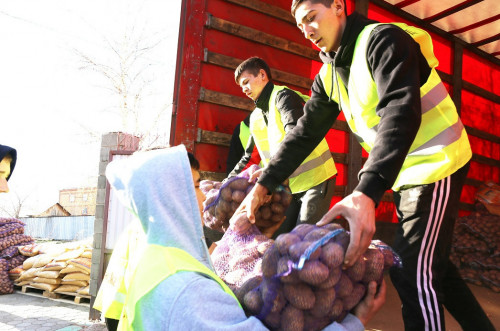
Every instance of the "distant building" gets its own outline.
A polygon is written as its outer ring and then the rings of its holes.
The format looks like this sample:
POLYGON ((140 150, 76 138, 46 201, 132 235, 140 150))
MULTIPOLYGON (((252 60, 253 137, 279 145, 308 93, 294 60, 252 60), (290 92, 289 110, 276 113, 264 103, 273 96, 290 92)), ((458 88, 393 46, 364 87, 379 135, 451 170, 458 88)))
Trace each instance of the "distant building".
POLYGON ((43 217, 62 216, 68 216, 72 215, 60 204, 58 202, 40 214, 35 216, 38 217, 43 217))
POLYGON ((59 204, 73 216, 88 215, 95 215, 96 203, 97 187, 91 187, 89 188, 84 188, 64 189, 59 191, 59 204))

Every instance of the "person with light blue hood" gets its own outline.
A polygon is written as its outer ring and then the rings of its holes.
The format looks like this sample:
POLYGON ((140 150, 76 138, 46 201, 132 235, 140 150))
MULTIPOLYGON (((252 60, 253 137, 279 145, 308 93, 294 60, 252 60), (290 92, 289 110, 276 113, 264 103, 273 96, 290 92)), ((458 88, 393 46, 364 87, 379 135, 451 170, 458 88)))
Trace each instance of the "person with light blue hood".
MULTIPOLYGON (((127 290, 124 307, 118 328, 120 330, 268 330, 256 317, 247 317, 231 290, 214 272, 205 240, 187 152, 184 145, 171 148, 137 153, 126 159, 111 162, 106 169, 106 176, 118 198, 136 215, 146 236, 146 243, 134 254, 141 254, 137 265, 133 266, 132 277, 126 286, 127 290)), ((385 285, 376 295, 376 286, 371 286, 368 291, 368 295, 355 310, 356 316, 349 314, 341 324, 335 323, 328 326, 325 330, 364 330, 363 324, 367 322, 381 306, 385 298, 385 285)))

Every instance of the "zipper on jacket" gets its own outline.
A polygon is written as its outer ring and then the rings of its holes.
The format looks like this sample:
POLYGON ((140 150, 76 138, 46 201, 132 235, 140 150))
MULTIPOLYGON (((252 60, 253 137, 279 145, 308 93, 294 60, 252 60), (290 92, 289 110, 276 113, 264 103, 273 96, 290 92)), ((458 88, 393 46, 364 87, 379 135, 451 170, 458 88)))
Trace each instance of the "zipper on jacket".
POLYGON ((336 74, 336 68, 334 60, 332 63, 333 64, 332 77, 332 84, 331 89, 329 102, 330 101, 332 100, 331 97, 333 94, 333 88, 334 82, 337 88, 338 97, 338 101, 339 111, 342 111, 341 101, 340 88, 337 79, 334 79, 336 74))

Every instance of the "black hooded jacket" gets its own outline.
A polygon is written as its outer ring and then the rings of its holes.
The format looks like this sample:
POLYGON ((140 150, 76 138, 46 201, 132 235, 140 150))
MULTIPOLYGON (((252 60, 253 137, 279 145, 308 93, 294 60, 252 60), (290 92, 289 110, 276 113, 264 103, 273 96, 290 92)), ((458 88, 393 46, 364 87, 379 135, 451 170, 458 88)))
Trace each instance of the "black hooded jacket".
POLYGON ((15 149, 11 147, 4 145, 0 145, 0 162, 6 155, 10 155, 12 159, 11 163, 10 164, 10 175, 6 178, 8 181, 13 172, 16 164, 17 157, 17 153, 15 149))
MULTIPOLYGON (((362 192, 371 198, 378 204, 385 191, 391 188, 397 177, 407 154, 419 128, 421 120, 420 109, 420 87, 426 82, 431 70, 417 43, 403 30, 393 24, 383 24, 375 28, 369 38, 366 57, 373 78, 376 83, 379 101, 376 111, 381 118, 375 143, 366 162, 358 176, 360 181, 355 190, 362 192)), ((311 99, 305 104, 303 116, 292 131, 288 133, 279 152, 275 155, 258 182, 272 191, 293 172, 322 139, 334 123, 340 111, 338 104, 329 98, 325 92, 320 76, 316 75, 312 88, 311 99)), ((320 57, 324 63, 333 63, 343 82, 347 87, 356 40, 364 27, 375 22, 357 13, 347 16, 347 23, 337 52, 320 53, 320 57)))

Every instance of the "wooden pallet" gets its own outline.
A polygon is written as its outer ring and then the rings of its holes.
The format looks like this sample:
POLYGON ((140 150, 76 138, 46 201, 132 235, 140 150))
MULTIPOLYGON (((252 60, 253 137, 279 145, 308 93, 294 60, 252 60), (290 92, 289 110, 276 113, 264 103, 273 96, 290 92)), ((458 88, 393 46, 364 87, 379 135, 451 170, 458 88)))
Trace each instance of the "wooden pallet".
MULTIPOLYGON (((28 295, 41 296, 51 299, 62 299, 66 300, 71 299, 74 303, 78 304, 85 303, 89 304, 91 296, 87 295, 82 295, 77 293, 71 292, 52 292, 35 287, 28 285, 23 285, 20 292, 28 295), (85 301, 88 300, 88 302, 85 301)), ((18 288, 20 286, 14 285, 18 288)))
POLYGON ((56 295, 56 298, 65 299, 65 297, 73 297, 74 302, 77 304, 83 303, 82 300, 88 301, 89 304, 90 302, 90 298, 92 298, 88 295, 83 295, 73 292, 54 292, 52 293, 56 295))

